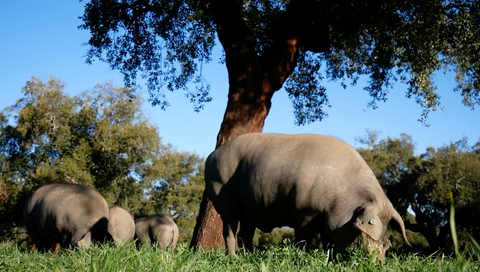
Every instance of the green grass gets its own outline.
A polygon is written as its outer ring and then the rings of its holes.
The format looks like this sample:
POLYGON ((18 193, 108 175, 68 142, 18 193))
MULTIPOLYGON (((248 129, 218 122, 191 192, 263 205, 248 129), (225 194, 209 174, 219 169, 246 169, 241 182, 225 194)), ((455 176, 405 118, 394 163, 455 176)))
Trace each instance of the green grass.
POLYGON ((480 264, 465 258, 458 259, 444 256, 430 257, 422 257, 412 254, 397 256, 393 254, 388 255, 386 262, 383 266, 377 261, 370 258, 362 250, 352 250, 338 263, 327 263, 327 254, 320 250, 309 253, 287 244, 270 248, 266 250, 257 250, 252 253, 241 252, 235 257, 226 256, 224 250, 210 251, 195 251, 189 250, 186 244, 181 244, 172 252, 161 251, 147 246, 137 249, 132 242, 120 247, 112 245, 95 246, 87 250, 76 249, 72 250, 63 250, 56 257, 50 253, 32 253, 23 251, 14 246, 5 242, 0 244, 0 271, 52 271, 57 272, 66 271, 136 271, 203 271, 207 272, 222 271, 258 271, 262 272, 271 271, 480 271, 480 264))

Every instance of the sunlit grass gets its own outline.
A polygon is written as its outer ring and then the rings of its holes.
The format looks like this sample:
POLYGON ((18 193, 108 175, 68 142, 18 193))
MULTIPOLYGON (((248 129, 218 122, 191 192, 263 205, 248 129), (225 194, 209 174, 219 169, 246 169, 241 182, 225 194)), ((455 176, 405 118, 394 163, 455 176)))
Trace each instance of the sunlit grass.
POLYGON ((321 250, 314 251, 309 253, 294 247, 289 243, 262 250, 257 249, 252 253, 241 252, 235 257, 226 256, 224 250, 210 251, 191 251, 186 244, 181 244, 172 252, 158 250, 152 247, 146 246, 137 249, 133 243, 128 243, 120 247, 112 245, 105 245, 95 246, 87 250, 76 249, 72 250, 63 250, 56 256, 50 253, 33 253, 22 251, 18 247, 5 243, 0 243, 0 271, 127 271, 204 271, 208 272, 223 271, 365 271, 480 271, 479 263, 463 258, 461 260, 446 256, 422 257, 414 254, 400 255, 391 254, 387 257, 386 264, 382 266, 379 261, 369 257, 363 250, 351 250, 341 258, 340 263, 333 263, 327 262, 327 254, 321 250))
POLYGON ((240 251, 236 257, 226 256, 224 250, 202 250, 196 251, 190 250, 186 244, 179 244, 174 251, 163 251, 153 247, 145 245, 137 249, 134 243, 127 243, 119 247, 112 244, 104 245, 96 245, 88 250, 78 249, 64 249, 57 255, 50 253, 34 253, 23 250, 11 243, 6 242, 0 243, 0 271, 87 271, 91 272, 102 271, 199 271, 211 272, 222 271, 329 271, 420 271, 480 271, 480 245, 472 238, 471 251, 463 253, 459 251, 455 225, 455 216, 454 203, 452 197, 450 222, 452 237, 455 248, 455 256, 436 254, 426 257, 411 253, 401 255, 389 254, 385 265, 381 265, 379 261, 361 249, 351 249, 341 257, 338 263, 328 262, 328 254, 319 249, 309 253, 295 247, 288 240, 280 245, 262 249, 257 248, 251 253, 240 251))
POLYGON ((457 271, 469 271, 472 263, 471 258, 467 259, 465 256, 469 255, 475 259, 478 260, 480 259, 480 247, 478 243, 470 236, 472 243, 471 250, 473 251, 462 254, 460 253, 458 240, 455 221, 455 208, 453 194, 450 193, 451 206, 450 207, 450 227, 452 238, 454 245, 455 254, 456 260, 455 264, 457 271))

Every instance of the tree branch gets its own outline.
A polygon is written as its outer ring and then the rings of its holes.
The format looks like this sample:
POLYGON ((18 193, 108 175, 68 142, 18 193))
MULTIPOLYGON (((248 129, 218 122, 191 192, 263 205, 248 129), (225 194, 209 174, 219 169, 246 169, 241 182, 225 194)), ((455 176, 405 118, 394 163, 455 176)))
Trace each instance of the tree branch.
POLYGON ((439 12, 446 16, 450 19, 453 20, 457 14, 456 13, 452 13, 449 11, 454 10, 455 10, 463 12, 470 12, 471 7, 472 9, 471 5, 465 4, 451 4, 453 3, 449 4, 440 8, 439 12))
POLYGON ((471 5, 465 4, 455 4, 451 3, 447 5, 442 7, 440 10, 440 12, 446 12, 447 10, 454 9, 459 9, 463 10, 468 9, 468 11, 471 7, 471 5))
POLYGON ((295 69, 299 55, 301 51, 324 52, 328 51, 330 43, 328 37, 328 33, 326 21, 322 17, 322 13, 319 6, 315 0, 292 0, 288 5, 280 24, 277 30, 277 34, 271 46, 266 49, 261 60, 262 69, 265 79, 269 82, 273 92, 281 88, 283 84, 288 77, 295 69), (313 32, 318 32, 322 35, 317 35, 313 32))
POLYGON ((249 69, 253 63, 257 61, 257 55, 255 50, 256 40, 251 31, 247 26, 241 14, 241 10, 236 0, 211 0, 211 6, 213 15, 213 19, 216 25, 218 37, 224 49, 226 56, 226 64, 230 76, 235 76, 235 78, 230 78, 230 80, 237 80, 237 71, 243 72, 249 69))

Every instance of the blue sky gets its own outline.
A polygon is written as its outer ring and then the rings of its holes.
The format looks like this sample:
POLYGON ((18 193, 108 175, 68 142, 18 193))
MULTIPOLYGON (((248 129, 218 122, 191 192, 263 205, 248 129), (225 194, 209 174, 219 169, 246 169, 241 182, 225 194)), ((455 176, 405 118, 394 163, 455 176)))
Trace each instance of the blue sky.
MULTIPOLYGON (((107 80, 121 87, 122 83, 120 74, 116 71, 112 71, 107 64, 96 62, 92 65, 87 65, 84 58, 88 47, 81 45, 89 39, 88 32, 77 29, 81 21, 77 18, 83 14, 83 4, 75 0, 18 0, 16 1, 2 1, 0 8, 0 109, 12 104, 21 96, 21 88, 30 77, 34 76, 45 81, 52 76, 60 78, 67 83, 66 91, 71 94, 77 94, 107 80)), ((294 125, 293 109, 287 95, 283 89, 277 92, 273 98, 271 111, 265 122, 264 132, 289 133, 311 133, 335 136, 355 146, 355 137, 365 135, 366 128, 381 131, 380 137, 397 137, 403 132, 412 135, 418 153, 423 152, 428 145, 436 147, 458 140, 465 135, 472 145, 480 139, 480 109, 472 110, 462 105, 460 94, 452 91, 455 83, 452 76, 440 75, 436 79, 444 111, 431 112, 428 121, 431 127, 426 127, 417 121, 422 111, 419 105, 413 100, 405 98, 406 86, 398 84, 391 90, 386 103, 379 103, 379 108, 374 110, 366 106, 370 99, 369 95, 362 89, 362 84, 344 89, 336 82, 326 83, 328 94, 332 107, 327 109, 329 116, 322 121, 299 127, 294 125)), ((157 127, 164 143, 170 143, 179 150, 193 152, 206 156, 213 150, 226 105, 228 85, 226 67, 218 62, 222 50, 218 46, 215 51, 214 60, 204 68, 204 77, 211 86, 212 102, 205 105, 205 109, 198 113, 194 112, 193 107, 181 91, 166 94, 171 106, 164 111, 145 102, 144 113, 157 127)))

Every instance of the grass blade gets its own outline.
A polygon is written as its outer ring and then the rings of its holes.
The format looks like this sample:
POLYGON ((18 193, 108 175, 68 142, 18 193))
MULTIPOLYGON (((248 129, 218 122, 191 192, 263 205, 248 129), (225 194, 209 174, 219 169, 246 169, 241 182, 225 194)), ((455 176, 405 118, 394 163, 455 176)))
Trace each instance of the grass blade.
POLYGON ((461 258, 461 256, 459 253, 458 239, 457 236, 455 221, 455 211, 453 194, 450 192, 451 207, 450 208, 450 227, 453 241, 454 245, 455 253, 457 259, 461 258))

